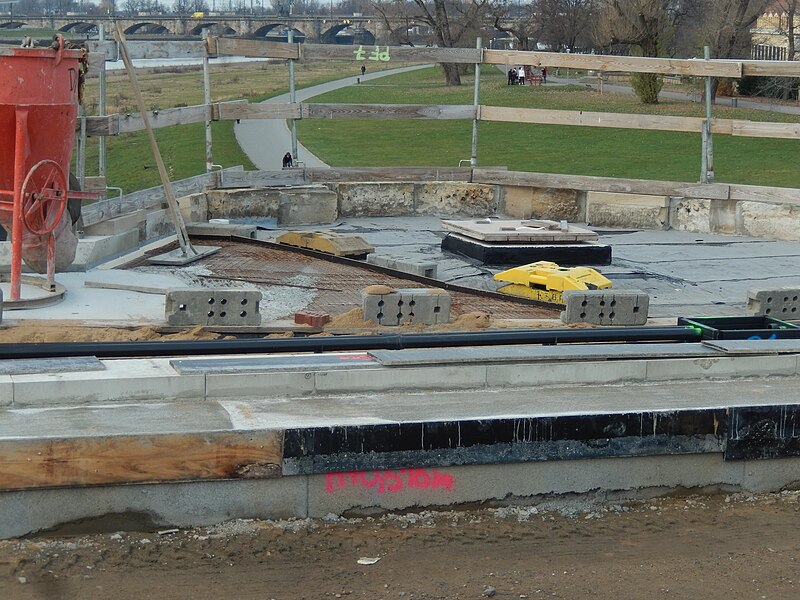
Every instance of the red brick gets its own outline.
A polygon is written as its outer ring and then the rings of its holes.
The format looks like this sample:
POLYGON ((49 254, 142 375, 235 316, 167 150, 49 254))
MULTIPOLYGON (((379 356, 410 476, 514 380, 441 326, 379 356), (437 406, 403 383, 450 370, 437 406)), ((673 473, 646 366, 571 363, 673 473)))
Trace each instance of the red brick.
POLYGON ((296 324, 306 324, 315 327, 321 327, 328 323, 331 319, 330 315, 326 313, 314 311, 300 311, 295 314, 294 320, 296 324))

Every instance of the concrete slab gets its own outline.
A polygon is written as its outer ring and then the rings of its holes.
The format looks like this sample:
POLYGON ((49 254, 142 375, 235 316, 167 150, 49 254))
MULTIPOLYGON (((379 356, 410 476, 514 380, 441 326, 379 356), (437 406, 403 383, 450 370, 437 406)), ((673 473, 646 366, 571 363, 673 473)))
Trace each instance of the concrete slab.
POLYGON ((727 354, 779 354, 783 353, 796 354, 800 354, 800 340, 796 339, 780 339, 776 340, 708 340, 701 343, 706 347, 723 352, 727 354))
POLYGON ((431 389, 466 389, 486 386, 486 367, 480 366, 461 367, 446 366, 437 369, 421 368, 395 369, 362 369, 338 371, 322 371, 314 373, 316 392, 333 393, 345 391, 358 392, 370 390, 381 391, 389 389, 396 390, 431 389))
POLYGON ((0 412, 0 440, 11 440, 95 436, 133 435, 138 434, 192 433, 203 431, 221 431, 234 429, 226 411, 216 403, 194 402, 168 402, 170 403, 130 404, 8 409, 0 412))
POLYGON ((598 237, 597 233, 591 230, 564 222, 536 219, 515 220, 505 219, 484 218, 467 220, 442 220, 442 228, 446 231, 458 233, 469 238, 489 242, 526 243, 570 243, 586 241, 596 241, 598 237))
POLYGON ((0 493, 0 501, 5 509, 0 512, 0 538, 20 536, 65 523, 103 518, 111 530, 128 528, 131 522, 141 522, 144 528, 162 528, 169 526, 211 525, 235 518, 252 519, 303 517, 307 515, 307 480, 303 477, 260 480, 218 481, 37 490, 0 493))
POLYGON ((32 373, 55 373, 72 372, 101 371, 105 369, 105 365, 97 359, 93 357, 72 357, 70 358, 38 359, 30 359, 6 360, 0 363, 0 375, 18 375, 32 373))
POLYGON ((409 469, 308 476, 309 516, 321 517, 328 513, 339 514, 346 511, 376 507, 393 510, 420 507, 576 493, 625 491, 638 493, 649 488, 666 487, 690 489, 716 485, 739 485, 744 481, 742 465, 723 462, 720 454, 671 457, 642 457, 529 463, 506 465, 501 469, 488 465, 447 467, 439 469, 409 469))
POLYGON ((37 406, 72 405, 89 403, 179 400, 185 399, 202 400, 205 392, 205 378, 201 375, 177 375, 166 360, 161 359, 105 360, 106 370, 94 372, 48 373, 11 376, 14 387, 14 407, 37 406))
POLYGON ((393 350, 374 350, 367 352, 385 366, 401 366, 420 365, 512 362, 565 361, 632 358, 643 358, 711 356, 720 354, 713 348, 700 343, 664 344, 655 344, 642 345, 620 344, 568 344, 556 346, 529 345, 393 350))
POLYGON ((728 378, 762 376, 785 376, 797 374, 797 355, 781 355, 779 356, 750 356, 718 357, 678 359, 667 359, 655 361, 647 361, 647 381, 701 378, 728 378))
POLYGON ((327 353, 325 354, 278 355, 272 356, 249 356, 181 359, 171 360, 170 363, 178 373, 185 374, 200 373, 227 374, 260 373, 275 371, 299 371, 328 370, 371 367, 376 366, 376 361, 367 353, 327 353))
POLYGON ((487 365, 487 384, 491 387, 501 387, 512 386, 516 387, 560 384, 564 385, 577 384, 601 384, 625 381, 643 381, 647 373, 645 361, 632 360, 616 362, 540 363, 529 365, 487 365))
POLYGON ((260 399, 267 397, 294 398, 314 393, 314 378, 313 373, 300 371, 296 372, 288 372, 272 371, 267 374, 229 373, 209 373, 205 375, 206 389, 206 398, 210 400, 216 399, 233 398, 241 399, 250 398, 260 399))
POLYGON ((9 406, 13 403, 13 383, 10 376, 6 375, 0 375, 0 407, 9 406))

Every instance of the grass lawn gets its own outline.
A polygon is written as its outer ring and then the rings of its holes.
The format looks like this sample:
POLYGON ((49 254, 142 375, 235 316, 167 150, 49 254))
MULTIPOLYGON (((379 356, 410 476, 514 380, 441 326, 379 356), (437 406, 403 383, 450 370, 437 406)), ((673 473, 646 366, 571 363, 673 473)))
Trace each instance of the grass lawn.
MULTIPOLYGON (((682 181, 699 181, 701 140, 699 134, 636 130, 481 122, 479 126, 478 165, 505 166, 512 170, 682 181)), ((418 121, 308 120, 298 122, 298 134, 304 145, 332 166, 454 166, 470 156, 471 121, 418 121)), ((641 106, 633 95, 600 93, 581 86, 507 86, 503 72, 484 66, 481 77, 481 104, 499 106, 687 116, 704 116, 702 103, 667 100, 656 106, 641 106)), ((718 182, 800 187, 800 178, 795 157, 800 155, 800 141, 738 137, 719 135, 714 136, 715 168, 718 182)), ((342 89, 313 98, 313 102, 414 104, 472 104, 472 77, 465 77, 461 88, 447 88, 438 67, 389 77, 374 82, 342 89)), ((714 107, 714 117, 760 121, 800 122, 800 116, 726 107, 714 107)))
MULTIPOLYGON (((211 66, 212 102, 244 98, 256 102, 288 91, 288 70, 284 62, 248 63, 211 66)), ((124 194, 162 184, 144 131, 107 138, 107 185, 123 188, 124 194)), ((167 67, 138 71, 137 75, 146 106, 162 109, 203 103, 203 88, 202 71, 199 67, 167 67)), ((203 173, 205 169, 205 136, 203 122, 154 130, 161 153, 172 180, 179 180, 203 173)), ((214 163, 227 167, 240 165, 249 170, 256 168, 239 147, 235 139, 232 120, 212 123, 214 163)), ((315 64, 298 64, 295 70, 298 89, 341 78, 350 72, 355 76, 357 68, 353 63, 319 62, 315 64)), ((107 113, 139 112, 125 71, 109 72, 107 80, 107 113)), ((97 114, 98 94, 98 78, 88 78, 85 91, 86 114, 97 114)), ((87 143, 86 174, 97 174, 98 154, 97 140, 90 138, 87 143)), ((402 65, 392 64, 391 69, 402 65)))

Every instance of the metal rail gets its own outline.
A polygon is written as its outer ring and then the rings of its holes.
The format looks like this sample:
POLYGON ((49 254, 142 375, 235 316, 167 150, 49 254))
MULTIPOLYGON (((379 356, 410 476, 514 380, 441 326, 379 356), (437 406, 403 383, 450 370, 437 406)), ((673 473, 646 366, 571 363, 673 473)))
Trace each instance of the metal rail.
POLYGON ((549 329, 435 333, 431 334, 409 334, 229 340, 116 342, 30 343, 0 344, 0 359, 45 358, 92 356, 100 358, 124 358, 266 353, 311 353, 384 349, 395 350, 417 348, 431 348, 528 344, 558 345, 563 343, 660 342, 698 342, 702 334, 697 328, 673 326, 669 327, 634 327, 567 329, 549 329))

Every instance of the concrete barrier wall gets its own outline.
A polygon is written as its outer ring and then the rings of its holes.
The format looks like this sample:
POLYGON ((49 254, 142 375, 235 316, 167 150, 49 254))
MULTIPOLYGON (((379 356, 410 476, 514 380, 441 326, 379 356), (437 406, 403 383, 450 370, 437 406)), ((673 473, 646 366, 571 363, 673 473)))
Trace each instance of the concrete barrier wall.
MULTIPOLYGON (((210 218, 276 217, 282 225, 328 223, 342 217, 414 216, 477 217, 504 215, 514 218, 543 218, 588 223, 593 226, 641 229, 672 229, 693 232, 751 236, 794 241, 800 239, 800 198, 796 203, 790 198, 776 199, 766 195, 764 200, 707 199, 637 193, 603 192, 500 183, 484 184, 453 181, 403 182, 335 182, 290 186, 270 186, 235 189, 210 189, 186 195, 178 199, 185 222, 203 222, 210 218)), ((118 255, 146 241, 172 234, 174 230, 162 200, 163 192, 159 187, 87 208, 85 237, 79 241, 78 258, 69 270, 85 270, 110 256, 118 255)), ((11 244, 0 241, 0 271, 8 270, 11 244)), ((190 192, 202 184, 208 176, 177 183, 176 191, 190 192)))
MULTIPOLYGON (((797 205, 783 202, 700 199, 671 196, 545 188, 514 185, 495 185, 460 182, 338 182, 325 185, 335 194, 326 199, 319 196, 326 214, 343 217, 419 216, 424 215, 448 217, 481 217, 500 214, 515 218, 543 218, 588 223, 593 226, 644 229, 672 229, 693 232, 751 236, 785 240, 800 240, 800 197, 797 205)), ((299 186, 295 188, 264 188, 232 190, 209 190, 206 194, 209 218, 221 218, 251 216, 279 217, 279 194, 290 195, 294 189, 299 193, 312 186, 299 186)), ((309 223, 318 218, 318 210, 311 207, 308 212, 309 223)))
POLYGON ((79 520, 89 527, 92 519, 102 519, 109 531, 128 528, 132 519, 146 519, 145 527, 210 525, 237 518, 273 519, 315 517, 378 509, 407 510, 484 502, 494 505, 522 504, 533 505, 563 494, 590 494, 594 502, 652 498, 679 489, 702 491, 717 490, 759 492, 774 491, 796 482, 800 458, 765 461, 724 462, 721 454, 640 457, 521 463, 506 465, 482 465, 282 477, 274 479, 194 482, 16 491, 0 493, 0 539, 21 536, 79 520))

